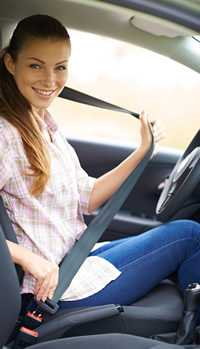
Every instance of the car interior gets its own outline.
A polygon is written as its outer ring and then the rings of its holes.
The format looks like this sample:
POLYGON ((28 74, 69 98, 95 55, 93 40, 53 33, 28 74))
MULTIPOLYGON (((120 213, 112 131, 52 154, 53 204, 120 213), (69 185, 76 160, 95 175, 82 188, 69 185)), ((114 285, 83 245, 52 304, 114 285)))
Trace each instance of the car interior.
MULTIPOLYGON (((4 47, 8 43, 9 36, 17 22, 24 17, 38 13, 51 15, 57 18, 68 27, 119 39, 148 49, 171 58, 200 74, 200 68, 199 62, 200 42, 193 37, 198 37, 200 30, 200 5, 197 1, 181 0, 143 1, 53 0, 40 1, 36 0, 21 0, 17 2, 13 0, 8 0, 0 3, 0 46, 4 47)), ((200 194, 198 186, 199 182, 200 148, 200 134, 198 128, 194 137, 186 147, 184 152, 172 149, 160 150, 149 162, 134 188, 101 237, 101 241, 109 241, 141 233, 171 220, 185 218, 200 221, 200 194)), ((47 317, 43 323, 37 328, 38 334, 37 343, 52 340, 47 344, 43 343, 49 348, 65 347, 84 348, 84 343, 79 344, 80 336, 88 336, 93 340, 94 336, 101 334, 120 333, 122 342, 124 334, 155 338, 164 341, 173 343, 177 332, 183 320, 186 302, 176 283, 176 275, 171 275, 168 279, 163 281, 144 297, 133 304, 127 305, 112 305, 61 311, 47 317), (58 338, 73 338, 67 343, 63 342, 58 346, 57 341, 52 341, 58 338)), ((5 212, 1 208, 0 217, 0 250, 1 266, 0 307, 1 311, 0 322, 0 346, 12 347, 15 334, 15 329, 21 306, 20 285, 16 271, 8 252, 3 235, 8 236, 11 226, 5 216, 5 212)), ((76 150, 82 166, 91 176, 98 177, 114 167, 127 156, 135 148, 129 146, 110 142, 97 142, 75 138, 67 139, 76 150)), ((96 213, 85 218, 88 225, 100 212, 96 213)), ((198 346, 198 327, 195 339, 198 346)))

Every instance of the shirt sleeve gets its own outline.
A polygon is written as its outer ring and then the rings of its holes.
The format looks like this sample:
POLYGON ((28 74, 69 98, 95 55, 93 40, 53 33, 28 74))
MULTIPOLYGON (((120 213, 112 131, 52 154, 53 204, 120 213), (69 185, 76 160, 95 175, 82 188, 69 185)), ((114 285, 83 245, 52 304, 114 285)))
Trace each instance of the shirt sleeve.
POLYGON ((83 168, 81 167, 80 162, 76 153, 73 147, 68 143, 72 159, 75 165, 76 175, 77 180, 78 190, 80 197, 80 204, 83 214, 89 214, 88 209, 91 192, 92 192, 96 178, 89 176, 83 168))
POLYGON ((6 127, 3 127, 0 123, 0 190, 2 189, 11 177, 12 176, 13 162, 13 152, 11 144, 8 139, 6 129, 6 127))

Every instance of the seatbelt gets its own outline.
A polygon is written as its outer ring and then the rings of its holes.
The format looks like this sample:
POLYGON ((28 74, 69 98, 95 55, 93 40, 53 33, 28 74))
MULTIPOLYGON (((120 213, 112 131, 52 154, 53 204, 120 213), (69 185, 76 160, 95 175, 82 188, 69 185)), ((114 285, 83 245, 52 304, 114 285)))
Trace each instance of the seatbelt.
MULTIPOLYGON (((75 275, 95 244, 100 238, 111 222, 114 216, 121 207, 137 182, 148 163, 153 153, 154 148, 153 135, 152 136, 152 142, 150 147, 143 159, 120 187, 113 195, 109 201, 102 207, 99 213, 92 221, 86 229, 81 237, 63 259, 59 269, 59 283, 51 300, 45 303, 41 302, 37 303, 46 311, 54 312, 53 308, 51 308, 54 302, 56 304, 70 284, 75 275), (49 310, 46 303, 49 303, 49 310)), ((61 93, 60 97, 88 105, 129 114, 139 119, 139 114, 109 103, 86 94, 68 87, 65 87, 61 93)), ((58 307, 55 305, 56 311, 58 307)))
POLYGON ((64 88, 60 94, 59 97, 69 100, 88 105, 98 107, 98 108, 110 110, 124 113, 129 114, 139 119, 139 114, 124 108, 115 105, 99 99, 97 98, 84 93, 73 89, 68 87, 64 87, 64 88))
POLYGON ((86 229, 84 233, 80 239, 76 242, 74 246, 64 258, 60 267, 59 272, 59 284, 51 301, 57 302, 70 284, 74 276, 80 267, 83 262, 85 258, 89 253, 94 245, 100 238, 102 234, 107 228, 111 222, 113 217, 123 204, 147 165, 149 159, 152 154, 151 149, 146 155, 142 162, 142 166, 138 166, 127 179, 124 183, 119 189, 105 205, 101 210, 99 214, 95 217, 86 229), (67 273, 67 277, 65 277, 67 273))
MULTIPOLYGON (((83 262, 89 254, 92 248, 107 228, 114 216, 123 204, 140 177, 148 163, 153 153, 154 147, 153 134, 152 137, 152 142, 150 147, 143 159, 115 193, 103 207, 98 214, 92 221, 86 229, 82 236, 64 258, 59 269, 59 283, 52 299, 48 299, 44 302, 37 302, 42 314, 44 312, 54 314, 58 309, 57 303, 71 282, 83 262)), ((120 112, 127 113, 139 119, 139 114, 106 102, 78 91, 65 87, 60 96, 63 98, 97 107, 120 112)), ((21 333, 26 336, 37 337, 37 332, 33 331, 41 322, 41 317, 37 315, 33 322, 35 322, 31 329, 25 329, 31 332, 29 333, 21 333)), ((16 344, 15 348, 22 347, 19 340, 16 344)), ((16 237, 13 229, 13 241, 16 242, 16 237)), ((30 338, 28 338, 28 343, 30 346, 30 338)), ((24 342, 24 337, 22 341, 24 342)))

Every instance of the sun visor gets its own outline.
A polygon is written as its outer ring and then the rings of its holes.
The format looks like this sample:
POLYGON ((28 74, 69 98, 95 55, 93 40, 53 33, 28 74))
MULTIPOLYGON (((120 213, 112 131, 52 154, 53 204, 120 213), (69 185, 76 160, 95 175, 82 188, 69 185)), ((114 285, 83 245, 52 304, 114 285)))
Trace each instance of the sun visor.
POLYGON ((163 36, 171 38, 174 38, 182 36, 186 36, 191 35, 191 31, 188 30, 182 27, 164 20, 153 17, 141 17, 137 15, 136 15, 130 18, 130 24, 136 28, 154 35, 159 36, 163 36))

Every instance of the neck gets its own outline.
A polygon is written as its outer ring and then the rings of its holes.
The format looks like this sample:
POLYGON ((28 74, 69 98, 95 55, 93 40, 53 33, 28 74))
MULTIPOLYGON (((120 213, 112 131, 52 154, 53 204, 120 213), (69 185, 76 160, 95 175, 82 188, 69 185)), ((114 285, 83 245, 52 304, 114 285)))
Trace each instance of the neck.
POLYGON ((44 119, 45 111, 44 107, 43 109, 37 109, 33 107, 32 106, 33 114, 34 114, 38 115, 43 121, 44 119))

